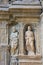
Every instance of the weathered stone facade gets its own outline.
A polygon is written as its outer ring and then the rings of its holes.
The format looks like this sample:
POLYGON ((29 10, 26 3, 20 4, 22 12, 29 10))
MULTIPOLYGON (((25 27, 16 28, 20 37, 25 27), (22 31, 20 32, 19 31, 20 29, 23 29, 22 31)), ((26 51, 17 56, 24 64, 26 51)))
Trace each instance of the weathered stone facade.
MULTIPOLYGON (((8 0, 10 1, 6 0, 3 0, 0 5, 0 65, 43 65, 43 0, 38 1, 40 0, 23 0, 19 1, 21 0, 17 1, 13 0, 14 1, 10 0, 12 1, 8 0), (28 26, 31 26, 32 27, 32 31, 34 34, 35 39, 34 37, 35 41, 34 39, 35 52, 35 55, 30 56, 32 55, 29 56, 27 51, 26 48, 25 31, 26 33, 27 29, 28 26), (12 32, 12 27, 15 26, 16 30, 14 33, 15 36, 15 32, 18 32, 18 43, 17 41, 18 46, 17 47, 18 51, 17 55, 11 55, 11 49, 10 36, 12 32)), ((13 52, 13 51, 15 48, 12 50, 12 54, 13 52)), ((13 37, 12 38, 15 40, 13 37)), ((16 47, 15 45, 14 47, 16 47)), ((16 50, 15 51, 16 53, 16 50)))

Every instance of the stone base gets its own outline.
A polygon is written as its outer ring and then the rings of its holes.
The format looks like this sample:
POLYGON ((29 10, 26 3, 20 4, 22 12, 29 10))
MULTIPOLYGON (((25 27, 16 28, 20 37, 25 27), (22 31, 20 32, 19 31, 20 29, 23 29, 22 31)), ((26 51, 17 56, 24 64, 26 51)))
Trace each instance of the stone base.
POLYGON ((31 60, 29 59, 34 60, 41 60, 41 55, 39 54, 37 55, 32 56, 26 55, 18 55, 18 58, 21 59, 28 59, 31 60))
POLYGON ((26 56, 28 55, 20 56, 19 54, 18 59, 19 57, 19 65, 42 65, 41 58, 41 56, 40 55, 30 56, 26 56))
POLYGON ((37 62, 19 62, 19 65, 41 65, 43 63, 37 62))

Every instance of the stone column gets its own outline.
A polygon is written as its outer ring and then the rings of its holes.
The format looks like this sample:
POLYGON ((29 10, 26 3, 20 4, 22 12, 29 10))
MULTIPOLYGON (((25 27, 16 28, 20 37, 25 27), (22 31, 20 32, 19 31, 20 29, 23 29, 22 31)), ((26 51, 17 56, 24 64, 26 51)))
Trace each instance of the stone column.
POLYGON ((0 45, 8 45, 8 28, 7 25, 6 27, 7 23, 6 21, 1 21, 0 24, 0 45))
POLYGON ((37 22, 36 25, 35 30, 35 34, 34 32, 35 36, 35 40, 36 50, 36 54, 40 54, 40 35, 39 31, 40 33, 39 27, 40 29, 39 22, 37 22))
POLYGON ((8 62, 6 61, 10 60, 8 58, 9 55, 7 54, 9 54, 7 50, 8 42, 8 30, 7 23, 8 25, 7 21, 0 21, 0 49, 1 59, 1 63, 0 64, 3 65, 8 65, 8 62), (6 57, 7 57, 7 58, 6 59, 6 57))
POLYGON ((24 53, 24 44, 23 35, 23 31, 24 27, 23 23, 19 23, 19 55, 23 55, 24 53))
MULTIPOLYGON (((41 14, 41 22, 40 23, 41 23, 41 27, 40 27, 40 39, 42 40, 40 42, 41 43, 41 49, 42 50, 41 53, 42 53, 42 63, 43 63, 43 13, 41 14)), ((42 65, 43 65, 43 64, 42 65)))
POLYGON ((7 49, 9 48, 6 46, 1 46, 0 49, 0 54, 1 56, 0 61, 1 61, 0 65, 8 65, 8 59, 9 61, 8 57, 8 53, 9 53, 7 49))

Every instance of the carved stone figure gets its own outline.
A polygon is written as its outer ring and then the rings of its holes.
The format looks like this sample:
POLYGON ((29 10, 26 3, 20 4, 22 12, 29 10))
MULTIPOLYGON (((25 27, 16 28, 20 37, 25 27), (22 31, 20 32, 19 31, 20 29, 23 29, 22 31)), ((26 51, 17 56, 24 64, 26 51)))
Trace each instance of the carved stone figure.
POLYGON ((18 32, 16 32, 15 27, 12 27, 12 32, 10 36, 10 40, 11 48, 11 55, 17 55, 18 53, 18 32))
POLYGON ((25 34, 26 46, 26 50, 28 51, 28 55, 35 55, 34 50, 35 50, 34 45, 34 35, 32 31, 31 32, 31 28, 32 27, 28 26, 28 29, 25 34))

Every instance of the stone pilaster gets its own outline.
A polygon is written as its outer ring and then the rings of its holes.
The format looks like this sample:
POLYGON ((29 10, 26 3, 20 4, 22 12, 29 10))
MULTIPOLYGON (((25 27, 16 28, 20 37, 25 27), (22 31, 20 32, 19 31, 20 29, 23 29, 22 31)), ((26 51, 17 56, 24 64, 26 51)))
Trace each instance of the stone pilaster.
MULTIPOLYGON (((42 61, 43 63, 43 12, 41 15, 41 23, 40 21, 41 25, 40 30, 41 28, 40 32, 41 30, 40 35, 40 39, 41 41, 40 42, 41 48, 42 52, 41 50, 42 56, 42 61)), ((43 64, 42 64, 42 65, 43 65, 43 64)))
POLYGON ((8 31, 7 22, 5 21, 1 21, 0 24, 0 45, 8 45, 8 31))
POLYGON ((35 34, 34 32, 35 36, 35 40, 36 50, 36 54, 40 54, 40 32, 39 34, 40 30, 40 24, 39 26, 40 22, 37 22, 35 29, 35 34))
POLYGON ((23 23, 19 23, 19 55, 23 55, 24 53, 24 45, 23 34, 23 30, 24 28, 23 23))
POLYGON ((1 61, 0 65, 8 65, 9 60, 8 62, 9 58, 8 57, 9 55, 8 46, 1 46, 0 49, 0 57, 1 55, 0 60, 1 61))

